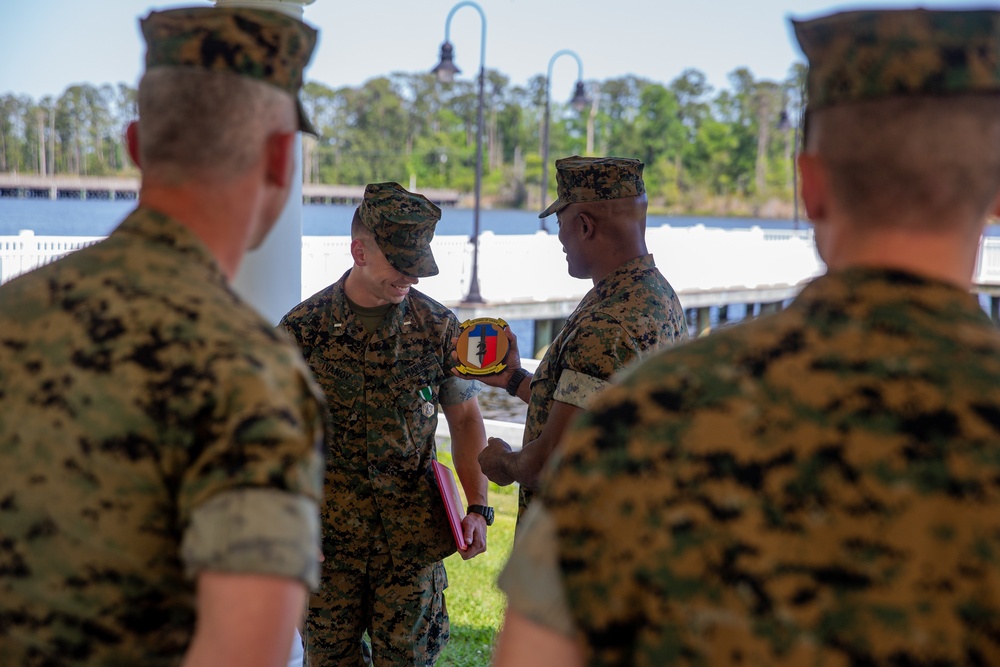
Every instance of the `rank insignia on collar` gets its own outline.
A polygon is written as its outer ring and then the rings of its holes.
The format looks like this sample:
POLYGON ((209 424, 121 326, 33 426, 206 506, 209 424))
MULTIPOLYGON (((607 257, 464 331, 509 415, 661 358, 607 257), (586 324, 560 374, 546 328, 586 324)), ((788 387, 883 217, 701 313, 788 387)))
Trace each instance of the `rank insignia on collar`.
POLYGON ((509 341, 504 331, 508 324, 502 319, 484 317, 467 320, 461 324, 456 350, 459 362, 457 369, 462 375, 481 376, 501 373, 506 367, 506 360, 509 349, 509 341))

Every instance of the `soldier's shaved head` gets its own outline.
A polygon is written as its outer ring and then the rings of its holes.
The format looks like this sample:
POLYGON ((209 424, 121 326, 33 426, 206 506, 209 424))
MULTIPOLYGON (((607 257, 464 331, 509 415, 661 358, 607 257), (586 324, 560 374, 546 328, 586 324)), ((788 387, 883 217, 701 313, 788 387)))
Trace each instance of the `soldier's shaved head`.
POLYGON ((957 218, 977 223, 986 213, 1000 187, 1000 95, 959 95, 946 98, 927 96, 890 99, 836 106, 814 112, 810 117, 807 150, 818 154, 827 168, 830 191, 854 222, 866 226, 919 225, 930 227, 952 224, 957 218))
POLYGON ((148 71, 139 84, 140 152, 144 170, 150 175, 177 183, 210 174, 223 177, 238 175, 259 158, 266 138, 270 133, 295 131, 298 120, 294 98, 278 88, 255 80, 224 72, 164 67, 148 71))

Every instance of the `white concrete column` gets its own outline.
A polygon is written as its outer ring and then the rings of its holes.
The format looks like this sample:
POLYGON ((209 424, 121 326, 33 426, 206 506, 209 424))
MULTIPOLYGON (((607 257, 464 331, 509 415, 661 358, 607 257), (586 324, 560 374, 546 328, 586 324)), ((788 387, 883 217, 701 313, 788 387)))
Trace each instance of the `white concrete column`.
MULTIPOLYGON (((285 313, 301 301, 302 245, 302 142, 300 134, 296 141, 296 169, 293 186, 290 191, 288 201, 277 223, 262 246, 248 254, 241 265, 233 284, 239 294, 262 313, 266 319, 276 324, 285 313)), ((216 0, 216 6, 247 7, 279 11, 299 19, 303 19, 304 7, 316 0, 216 0)))

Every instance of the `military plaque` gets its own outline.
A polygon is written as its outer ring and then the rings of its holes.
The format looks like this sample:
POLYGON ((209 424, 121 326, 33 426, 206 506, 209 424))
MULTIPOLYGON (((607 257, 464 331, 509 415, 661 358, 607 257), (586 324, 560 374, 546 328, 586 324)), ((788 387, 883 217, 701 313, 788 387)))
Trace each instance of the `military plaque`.
POLYGON ((501 373, 507 366, 505 362, 509 349, 509 341, 503 330, 508 325, 503 319, 482 317, 465 321, 461 325, 461 331, 457 341, 456 349, 459 362, 457 369, 463 375, 481 376, 501 373))

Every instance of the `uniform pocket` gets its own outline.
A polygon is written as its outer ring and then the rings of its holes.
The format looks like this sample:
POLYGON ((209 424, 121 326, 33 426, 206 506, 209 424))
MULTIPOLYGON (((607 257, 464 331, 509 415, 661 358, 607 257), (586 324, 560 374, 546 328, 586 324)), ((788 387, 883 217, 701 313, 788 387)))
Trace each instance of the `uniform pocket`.
POLYGON ((434 581, 434 589, 435 593, 443 593, 449 584, 445 567, 441 561, 434 564, 434 571, 433 575, 434 581))
POLYGON ((333 454, 346 456, 364 442, 364 415, 356 407, 363 398, 364 390, 364 380, 363 371, 352 369, 347 362, 336 363, 321 358, 309 360, 315 379, 323 392, 328 408, 327 412, 328 428, 328 446, 333 454))
POLYGON ((444 379, 444 373, 439 363, 433 359, 401 369, 389 382, 389 388, 395 402, 407 438, 406 449, 408 457, 412 456, 433 440, 436 431, 439 393, 439 387, 444 379))

